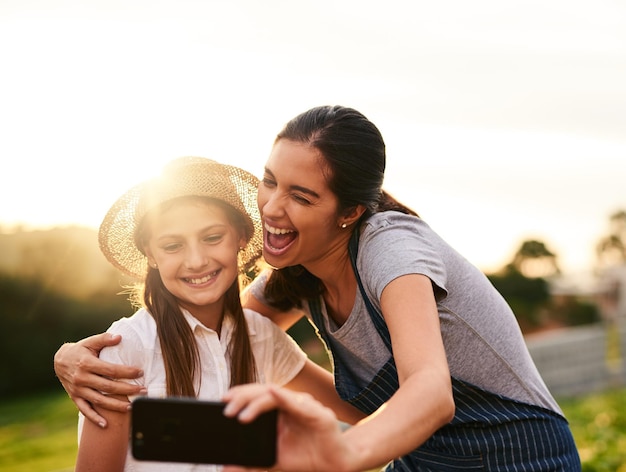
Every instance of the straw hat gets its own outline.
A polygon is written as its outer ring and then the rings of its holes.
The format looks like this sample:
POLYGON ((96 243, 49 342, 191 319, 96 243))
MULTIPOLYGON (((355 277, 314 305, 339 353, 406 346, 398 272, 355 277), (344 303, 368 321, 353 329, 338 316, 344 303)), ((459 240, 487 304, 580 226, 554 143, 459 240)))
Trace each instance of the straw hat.
POLYGON ((261 254, 263 244, 260 217, 256 200, 258 179, 246 171, 236 167, 219 163, 209 159, 197 157, 183 157, 171 161, 164 169, 161 176, 141 183, 130 189, 115 202, 106 215, 99 229, 99 242, 102 252, 112 264, 126 274, 143 280, 147 272, 147 258, 138 248, 135 242, 136 232, 141 221, 148 211, 168 200, 184 196, 203 196, 218 199, 227 203, 243 214, 246 224, 246 233, 247 245, 239 253, 239 266, 241 273, 250 269, 261 254))

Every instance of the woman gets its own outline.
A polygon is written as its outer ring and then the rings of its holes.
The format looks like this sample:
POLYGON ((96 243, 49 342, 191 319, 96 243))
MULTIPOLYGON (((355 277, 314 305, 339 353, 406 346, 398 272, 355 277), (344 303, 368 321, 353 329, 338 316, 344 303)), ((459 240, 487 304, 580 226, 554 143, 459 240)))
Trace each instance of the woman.
MULTIPOLYGON (((382 190, 385 165, 385 144, 377 128, 358 111, 343 107, 317 107, 292 119, 277 136, 259 187, 258 202, 264 227, 264 259, 276 269, 257 278, 250 288, 243 304, 287 327, 305 313, 316 326, 333 359, 336 388, 340 396, 370 416, 345 432, 339 432, 329 423, 317 423, 302 430, 313 438, 331 438, 340 454, 330 454, 323 448, 310 450, 301 463, 288 451, 297 449, 296 443, 287 441, 289 431, 283 428, 278 465, 281 470, 363 470, 388 463, 388 470, 473 470, 580 471, 580 461, 567 423, 532 362, 513 313, 485 276, 440 238, 422 219, 382 190)), ((56 371, 79 406, 103 400, 92 388, 116 389, 94 374, 132 374, 95 362, 83 347, 68 344, 57 353, 56 371)), ((284 407, 284 420, 294 425, 306 422, 279 392, 263 390, 262 400, 284 407)), ((257 408, 248 392, 256 386, 232 393, 230 414, 239 413, 242 404, 250 403, 242 418, 257 408)), ((106 341, 98 337, 82 343, 96 350, 106 341)))

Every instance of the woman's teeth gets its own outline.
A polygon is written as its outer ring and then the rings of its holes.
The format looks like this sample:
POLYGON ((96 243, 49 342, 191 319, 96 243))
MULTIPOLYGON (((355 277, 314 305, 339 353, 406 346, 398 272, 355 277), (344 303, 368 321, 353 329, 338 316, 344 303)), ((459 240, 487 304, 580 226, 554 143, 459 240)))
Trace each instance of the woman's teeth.
POLYGON ((281 235, 294 232, 294 231, 289 229, 283 228, 275 228, 270 226, 266 223, 264 226, 267 231, 272 234, 281 235))

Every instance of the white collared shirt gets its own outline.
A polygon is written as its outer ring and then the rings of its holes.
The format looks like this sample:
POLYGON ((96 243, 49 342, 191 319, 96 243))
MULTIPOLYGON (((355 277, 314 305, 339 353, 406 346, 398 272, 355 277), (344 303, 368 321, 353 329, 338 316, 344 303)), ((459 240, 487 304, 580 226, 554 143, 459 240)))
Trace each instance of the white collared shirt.
MULTIPOLYGON (((113 323, 107 332, 122 335, 122 340, 118 345, 105 348, 100 353, 100 359, 113 363, 142 367, 145 376, 127 382, 147 387, 149 397, 166 397, 166 380, 163 359, 154 319, 146 309, 140 309, 133 316, 121 319, 113 323)), ((249 332, 251 345, 255 358, 259 382, 283 385, 293 379, 303 367, 307 356, 290 337, 268 319, 251 310, 244 309, 249 332)), ((227 347, 232 335, 233 323, 231 317, 225 317, 222 325, 220 337, 215 331, 204 326, 187 311, 183 310, 185 317, 193 331, 199 350, 201 370, 199 394, 198 398, 204 400, 220 400, 230 385, 230 360, 227 347)), ((132 457, 129 446, 125 471, 220 471, 221 467, 210 465, 202 465, 137 461, 132 457)), ((79 439, 84 419, 80 414, 79 423, 79 439)))

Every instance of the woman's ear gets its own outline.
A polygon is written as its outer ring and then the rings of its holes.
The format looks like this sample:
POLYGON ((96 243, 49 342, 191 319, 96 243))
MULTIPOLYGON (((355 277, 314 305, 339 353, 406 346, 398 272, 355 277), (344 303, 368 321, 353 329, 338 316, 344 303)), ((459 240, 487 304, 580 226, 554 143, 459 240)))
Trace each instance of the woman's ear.
POLYGON ((346 228, 352 225, 358 221, 365 211, 366 207, 360 204, 348 210, 343 216, 339 218, 338 226, 342 228, 346 228))

